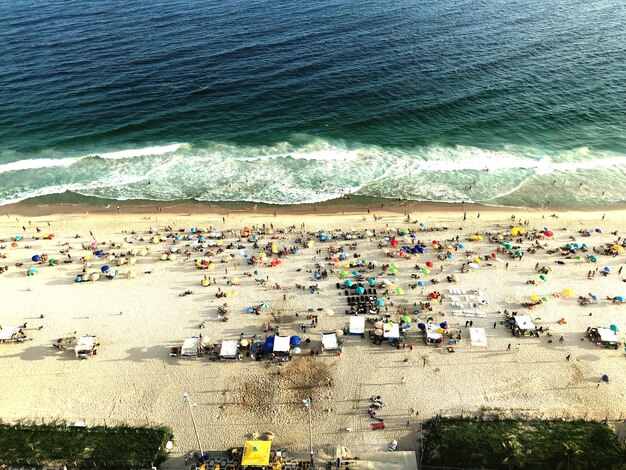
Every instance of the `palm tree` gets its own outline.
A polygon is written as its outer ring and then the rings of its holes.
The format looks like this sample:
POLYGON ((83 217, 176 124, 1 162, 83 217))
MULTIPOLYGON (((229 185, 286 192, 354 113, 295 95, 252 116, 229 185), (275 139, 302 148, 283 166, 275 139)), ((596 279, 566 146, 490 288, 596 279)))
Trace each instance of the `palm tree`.
POLYGON ((510 436, 506 441, 502 442, 505 452, 505 457, 503 460, 503 464, 507 465, 509 470, 513 470, 520 469, 524 467, 522 447, 521 445, 514 436, 510 436))
POLYGON ((558 455, 562 460, 556 465, 556 470, 578 470, 584 468, 585 465, 581 458, 582 458, 583 453, 576 443, 563 443, 561 451, 558 455))

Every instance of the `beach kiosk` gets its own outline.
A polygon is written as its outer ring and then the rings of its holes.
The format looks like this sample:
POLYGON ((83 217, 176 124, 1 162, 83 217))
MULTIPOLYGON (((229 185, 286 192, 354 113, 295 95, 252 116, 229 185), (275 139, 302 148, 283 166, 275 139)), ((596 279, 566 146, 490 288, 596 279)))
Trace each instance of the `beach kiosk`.
POLYGON ((365 331, 365 317, 359 316, 352 316, 349 320, 349 335, 356 335, 360 336, 364 335, 365 331))
POLYGON ((234 360, 238 359, 238 344, 237 340, 223 340, 221 346, 219 354, 221 360, 234 360))
POLYGON ((322 350, 334 351, 338 351, 338 344, 337 335, 334 331, 330 333, 322 333, 322 350))
POLYGON ((620 345, 619 339, 615 331, 609 328, 596 327, 589 330, 589 337, 591 341, 599 347, 605 348, 609 348, 618 349, 620 345))
POLYGON ((290 356, 290 336, 275 336, 272 350, 275 355, 285 357, 290 356))
POLYGON ((252 440, 245 442, 242 455, 241 464, 242 467, 255 468, 265 468, 270 465, 271 451, 271 441, 252 440))
POLYGON ((200 351, 200 337, 190 337, 185 339, 181 348, 181 352, 180 353, 181 357, 190 358, 198 358, 200 351))
POLYGON ((532 336, 535 330, 535 326, 532 322, 529 316, 525 315, 515 315, 515 322, 512 328, 512 334, 515 336, 532 336))
POLYGON ((75 354, 77 358, 82 359, 86 359, 96 355, 100 343, 96 336, 82 336, 78 341, 75 348, 75 354))

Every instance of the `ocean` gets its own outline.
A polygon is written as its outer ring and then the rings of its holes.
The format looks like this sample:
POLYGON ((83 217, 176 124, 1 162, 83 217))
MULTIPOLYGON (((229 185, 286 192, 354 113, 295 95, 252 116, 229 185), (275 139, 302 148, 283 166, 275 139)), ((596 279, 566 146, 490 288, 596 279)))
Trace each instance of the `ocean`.
POLYGON ((476 202, 484 205, 563 208, 624 207, 626 199, 626 3, 622 0, 583 1, 577 0, 401 0, 391 1, 301 0, 147 1, 5 0, 0 3, 0 205, 55 194, 123 200, 251 201, 275 204, 297 204, 332 200, 348 193, 368 197, 447 202, 476 202))

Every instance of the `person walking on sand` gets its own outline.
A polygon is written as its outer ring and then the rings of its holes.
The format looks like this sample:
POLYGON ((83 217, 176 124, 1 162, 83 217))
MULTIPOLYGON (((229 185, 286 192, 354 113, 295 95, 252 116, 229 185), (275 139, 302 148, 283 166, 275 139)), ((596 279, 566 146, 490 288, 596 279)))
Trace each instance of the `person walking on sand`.
POLYGON ((507 349, 509 352, 511 349, 512 344, 510 343, 509 342, 507 349))
POLYGON ((570 362, 571 356, 571 354, 568 354, 565 358, 566 362, 570 362))

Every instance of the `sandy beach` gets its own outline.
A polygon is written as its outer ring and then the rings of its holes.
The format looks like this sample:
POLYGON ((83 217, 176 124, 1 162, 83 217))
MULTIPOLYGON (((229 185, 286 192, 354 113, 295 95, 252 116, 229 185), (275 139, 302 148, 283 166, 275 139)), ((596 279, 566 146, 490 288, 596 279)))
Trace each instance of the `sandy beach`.
POLYGON ((409 222, 401 210, 355 210, 315 215, 244 211, 208 214, 171 209, 161 213, 128 213, 111 208, 94 213, 57 213, 51 208, 21 216, 13 207, 0 220, 0 265, 9 267, 0 277, 0 325, 26 326, 27 342, 1 344, 0 415, 6 420, 57 420, 135 424, 162 423, 171 426, 176 437, 174 457, 195 448, 195 438, 182 393, 188 392, 194 402, 202 446, 215 450, 241 444, 248 433, 272 431, 281 447, 308 450, 307 414, 301 402, 313 384, 313 440, 316 448, 330 443, 368 451, 382 449, 395 438, 403 449, 415 449, 418 422, 438 414, 523 414, 539 417, 619 418, 626 409, 625 350, 600 349, 585 338, 586 328, 616 326, 626 332, 626 306, 606 299, 626 295, 623 267, 626 254, 593 253, 621 243, 626 226, 626 212, 527 212, 510 209, 484 211, 455 209, 419 212, 410 207, 409 222), (346 295, 335 285, 354 278, 349 262, 376 265, 363 274, 393 287, 377 289, 383 312, 399 322, 403 307, 412 321, 408 334, 415 347, 397 349, 389 344, 375 345, 367 337, 345 336, 341 355, 327 352, 311 357, 309 348, 318 349, 322 333, 340 330, 348 325, 346 295), (229 339, 263 337, 265 322, 280 326, 280 335, 297 335, 311 340, 289 364, 278 366, 246 357, 236 362, 169 357, 170 349, 201 333, 211 345, 229 339), (51 346, 58 338, 94 334, 102 341, 97 356, 79 361, 71 349, 60 351, 51 346), (550 330, 553 336, 513 337, 503 322, 505 310, 529 316, 537 325, 550 330), (437 323, 448 322, 450 336, 463 335, 449 354, 447 336, 441 345, 425 345, 417 325, 430 317, 437 323), (99 272, 104 264, 118 269, 116 278, 78 283, 74 280, 88 263, 87 272, 99 272), (379 394, 386 405, 377 415, 385 420, 386 429, 372 432, 368 397, 379 394), (220 245, 202 247, 191 227, 221 233, 220 245), (467 322, 486 330, 487 347, 471 346, 467 322), (445 296, 428 311, 420 306, 434 290, 445 296), (412 247, 423 242, 424 254, 399 256, 402 246, 412 247), (267 246, 270 254, 253 267, 247 261, 267 246), (524 254, 520 259, 503 252, 507 240, 524 254), (45 253, 59 264, 33 262, 31 257, 45 253), (323 262, 329 277, 317 280, 312 272, 323 262), (531 310, 522 306, 534 296, 547 298, 531 310), (590 305, 580 305, 578 298, 592 293, 598 300, 590 305), (213 269, 199 270, 194 259, 209 259, 213 269), (135 260, 135 264, 118 266, 113 254, 135 260), (344 250, 348 257, 337 262, 328 249, 344 250), (292 252, 279 258, 271 252, 271 244, 292 252), (228 322, 221 321, 217 309, 227 302, 228 322), (246 310, 262 303, 269 305, 256 316, 246 310), (576 243, 569 255, 554 250, 576 243), (240 238, 242 227, 251 227, 250 238, 240 238), (318 325, 313 329, 307 315, 318 315, 318 325), (545 282, 536 268, 549 267, 545 282), (146 247, 145 257, 127 254, 146 247), (513 227, 523 228, 525 233, 511 237, 513 227), (160 258, 181 249, 173 261, 160 258), (319 231, 335 238, 319 242, 319 231), (438 254, 433 247, 434 239, 444 248, 438 254), (395 275, 382 266, 394 262, 395 275), (605 373, 612 381, 599 383, 605 373), (473 295, 450 293, 451 288, 473 295), (216 298, 218 289, 229 297, 216 298), (453 314, 470 311, 471 317, 453 314), (200 285, 206 275, 210 285, 200 285), (425 274, 426 262, 434 264, 425 274), (447 281, 453 273, 458 282, 447 281), (37 274, 25 275, 33 267, 37 274))

